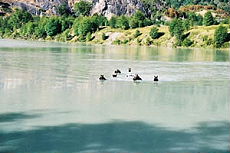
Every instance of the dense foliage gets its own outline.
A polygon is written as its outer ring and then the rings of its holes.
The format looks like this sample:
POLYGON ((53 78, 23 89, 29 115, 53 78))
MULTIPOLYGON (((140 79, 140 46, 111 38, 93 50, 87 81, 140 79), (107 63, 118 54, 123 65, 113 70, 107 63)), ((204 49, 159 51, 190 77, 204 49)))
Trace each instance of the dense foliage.
POLYGON ((157 9, 166 7, 170 8, 179 8, 183 6, 190 5, 210 5, 216 7, 220 9, 222 9, 230 13, 230 1, 228 0, 141 0, 153 10, 157 11, 157 9), (163 5, 165 7, 159 7, 159 5, 163 5))
POLYGON ((70 7, 69 9, 67 4, 62 4, 64 5, 60 5, 58 8, 58 11, 59 15, 63 16, 67 16, 72 15, 71 10, 70 12, 70 7))
POLYGON ((80 16, 80 15, 84 16, 88 16, 90 13, 90 11, 92 7, 92 3, 85 1, 81 0, 80 2, 75 3, 74 9, 75 13, 76 16, 80 16))
MULTIPOLYGON (((74 38, 78 41, 89 41, 93 40, 95 36, 93 33, 108 26, 125 30, 132 29, 154 25, 149 32, 149 36, 146 40, 146 44, 150 44, 155 41, 152 39, 157 39, 163 35, 165 35, 156 27, 163 24, 169 26, 169 31, 172 37, 176 37, 176 46, 190 46, 195 43, 188 38, 189 32, 187 32, 195 26, 208 26, 221 23, 228 24, 230 23, 230 18, 218 18, 212 15, 213 12, 209 11, 203 17, 198 13, 187 11, 181 13, 180 10, 172 8, 169 9, 163 14, 157 11, 150 16, 148 14, 138 11, 131 16, 127 16, 123 15, 119 16, 112 16, 109 21, 105 16, 96 14, 92 16, 88 16, 92 7, 92 3, 85 1, 79 1, 75 6, 74 12, 71 13, 67 5, 61 5, 58 9, 59 16, 43 17, 33 16, 29 13, 22 10, 16 9, 12 14, 0 17, 0 37, 18 37, 28 39, 26 38, 39 39, 56 39, 65 41, 74 38), (171 21, 161 17, 164 15, 171 17, 171 21)), ((215 40, 202 39, 208 43, 215 44, 216 47, 222 47, 228 38, 227 29, 226 27, 220 26, 215 33, 215 40)), ((117 44, 123 43, 127 43, 129 40, 137 38, 137 42, 140 43, 139 36, 143 34, 138 30, 136 30, 132 37, 127 40, 121 41, 117 44)), ((102 33, 101 40, 105 40, 109 37, 102 33)), ((189 9, 193 8, 192 5, 189 9)), ((188 8, 182 8, 186 10, 188 8)))
POLYGON ((155 27, 153 27, 150 32, 150 37, 153 39, 155 39, 159 37, 159 31, 158 33, 159 29, 155 27))
POLYGON ((216 46, 218 48, 222 47, 225 42, 227 41, 228 37, 228 32, 227 28, 223 26, 219 26, 216 30, 214 36, 215 47, 216 46))
POLYGON ((183 36, 185 29, 183 26, 183 21, 180 19, 177 19, 173 20, 170 24, 169 29, 171 36, 175 36, 177 38, 177 42, 179 46, 180 46, 183 39, 183 36))
POLYGON ((203 23, 204 21, 204 25, 207 26, 214 25, 215 23, 214 19, 211 12, 209 10, 206 14, 205 12, 203 23))

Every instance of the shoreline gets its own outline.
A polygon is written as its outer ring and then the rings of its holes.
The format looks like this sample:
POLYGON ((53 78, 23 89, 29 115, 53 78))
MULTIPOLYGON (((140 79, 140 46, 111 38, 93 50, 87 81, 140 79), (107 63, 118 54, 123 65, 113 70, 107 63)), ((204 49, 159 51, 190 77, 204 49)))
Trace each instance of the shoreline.
MULTIPOLYGON (((157 48, 157 47, 185 49, 201 49, 224 50, 230 50, 230 42, 225 42, 225 47, 219 48, 215 48, 213 43, 215 30, 218 28, 218 25, 214 25, 210 26, 195 26, 190 28, 185 34, 190 41, 194 42, 189 46, 176 46, 176 39, 170 35, 169 28, 168 26, 162 26, 158 27, 160 33, 163 33, 163 35, 156 39, 152 39, 149 34, 153 26, 148 26, 140 28, 131 29, 125 30, 119 28, 115 29, 107 26, 91 34, 91 40, 87 41, 79 41, 79 36, 74 35, 74 29, 67 29, 69 34, 65 35, 66 31, 54 36, 50 37, 50 36, 43 38, 37 38, 33 35, 25 37, 20 36, 18 32, 14 32, 10 35, 6 36, 2 35, 3 39, 29 40, 34 41, 57 42, 63 42, 73 44, 75 43, 99 45, 132 46, 140 46, 153 47, 157 48), (138 30, 141 34, 135 37, 135 32, 138 30), (102 39, 102 35, 106 35, 107 39, 102 39)), ((227 24, 223 26, 228 26, 227 24)))
POLYGON ((230 51, 230 48, 219 48, 203 47, 187 47, 179 46, 175 47, 163 46, 147 45, 143 45, 125 44, 106 44, 91 42, 82 42, 76 41, 78 42, 65 41, 61 41, 53 39, 52 40, 40 39, 33 39, 27 38, 29 39, 17 38, 0 38, 0 40, 7 40, 26 41, 45 42, 44 43, 50 42, 59 43, 61 43, 74 45, 77 44, 94 45, 115 46, 118 47, 118 46, 123 47, 141 47, 158 48, 175 49, 187 49, 194 50, 198 49, 209 50, 207 49, 215 50, 226 51, 230 51))

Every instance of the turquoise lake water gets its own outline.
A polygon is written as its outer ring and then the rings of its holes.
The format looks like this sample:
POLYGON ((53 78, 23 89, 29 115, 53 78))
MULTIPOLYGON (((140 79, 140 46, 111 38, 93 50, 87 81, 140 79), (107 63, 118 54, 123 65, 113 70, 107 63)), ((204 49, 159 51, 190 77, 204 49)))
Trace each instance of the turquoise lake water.
POLYGON ((207 49, 184 49, 156 48, 133 46, 115 46, 72 44, 49 42, 40 42, 13 40, 0 40, 0 153, 7 153, 199 153, 226 153, 230 151, 230 52, 226 51, 207 49), (133 82, 131 77, 127 77, 129 67, 133 69, 131 73, 140 75, 144 81, 137 83, 133 82), (111 76, 118 67, 123 73, 116 78, 111 76), (97 79, 103 73, 108 80, 102 82, 97 79), (159 75, 159 82, 153 82, 153 75, 159 75))

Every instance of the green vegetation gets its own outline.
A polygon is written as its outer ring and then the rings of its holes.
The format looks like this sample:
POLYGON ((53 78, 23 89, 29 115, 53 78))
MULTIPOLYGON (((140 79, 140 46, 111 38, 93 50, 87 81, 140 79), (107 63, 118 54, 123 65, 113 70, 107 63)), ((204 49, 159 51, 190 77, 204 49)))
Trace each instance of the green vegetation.
POLYGON ((215 46, 218 48, 222 47, 225 42, 227 41, 228 37, 228 32, 227 28, 223 26, 219 26, 215 31, 214 38, 215 46))
POLYGON ((159 38, 160 34, 159 33, 159 29, 155 27, 153 27, 150 32, 151 33, 149 33, 151 38, 154 39, 155 39, 159 38))
POLYGON ((134 34, 134 38, 136 38, 142 34, 139 30, 136 30, 134 34))
POLYGON ((106 37, 105 33, 102 33, 102 40, 106 40, 107 37, 106 37))
POLYGON ((194 26, 199 25, 199 26, 203 25, 203 17, 201 15, 197 15, 197 14, 193 12, 189 12, 188 15, 188 21, 189 21, 191 26, 194 26))
POLYGON ((214 19, 211 12, 209 10, 206 14, 205 12, 204 18, 204 22, 203 20, 205 26, 208 26, 216 24, 215 23, 214 19))
POLYGON ((39 39, 76 42, 78 41, 82 42, 101 43, 108 42, 106 43, 123 44, 146 45, 153 45, 157 46, 161 45, 166 46, 205 47, 225 47, 229 46, 229 43, 225 43, 229 40, 228 31, 229 26, 217 26, 221 23, 226 24, 230 23, 229 17, 224 18, 213 14, 213 10, 209 11, 205 10, 202 14, 186 10, 194 9, 192 10, 203 10, 206 6, 185 6, 179 9, 170 8, 164 13, 157 12, 151 16, 140 11, 138 11, 131 16, 127 16, 123 15, 119 16, 112 16, 109 21, 105 16, 96 14, 90 17, 89 14, 93 4, 85 1, 81 1, 76 3, 74 8, 74 12, 71 12, 66 4, 62 5, 57 9, 60 16, 43 17, 33 16, 29 13, 25 11, 17 9, 10 14, 0 17, 0 37, 5 38, 39 39), (162 16, 171 18, 166 20, 162 18, 162 16))
POLYGON ((60 20, 57 18, 50 18, 47 22, 45 26, 45 30, 47 35, 49 36, 53 36, 56 35, 61 32, 62 28, 61 25, 62 27, 60 20))
POLYGON ((157 12, 158 10, 161 11, 164 9, 164 7, 169 7, 177 9, 183 6, 196 5, 210 5, 216 8, 224 10, 230 13, 230 1, 228 0, 142 0, 145 4, 145 5, 149 7, 152 11, 157 12), (160 7, 162 10, 159 10, 157 6, 158 5, 163 5, 163 7, 160 7))
POLYGON ((173 20, 170 24, 169 29, 171 36, 175 36, 177 40, 177 45, 180 46, 181 46, 181 44, 183 40, 183 36, 185 29, 183 26, 183 21, 180 19, 177 19, 173 20))
POLYGON ((90 13, 90 11, 92 7, 92 3, 85 1, 81 0, 81 1, 76 3, 74 7, 75 15, 78 16, 82 16, 80 15, 84 16, 88 16, 90 13))
POLYGON ((67 4, 62 4, 64 5, 60 5, 58 8, 58 11, 59 15, 64 16, 68 16, 72 14, 70 10, 71 9, 69 9, 67 4))

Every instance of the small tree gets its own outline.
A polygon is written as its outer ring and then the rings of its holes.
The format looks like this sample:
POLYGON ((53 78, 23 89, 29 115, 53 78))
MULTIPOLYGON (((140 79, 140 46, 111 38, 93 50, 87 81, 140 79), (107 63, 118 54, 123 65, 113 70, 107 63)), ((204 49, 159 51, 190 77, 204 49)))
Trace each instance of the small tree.
POLYGON ((7 22, 9 23, 7 23, 12 29, 15 28, 19 28, 24 24, 28 22, 33 20, 33 18, 31 14, 24 10, 17 9, 16 12, 13 13, 9 18, 7 22))
POLYGON ((86 41, 91 41, 92 37, 92 35, 89 31, 89 33, 87 33, 86 37, 86 41))
POLYGON ((221 26, 218 27, 215 31, 214 38, 215 46, 218 48, 222 47, 223 45, 226 41, 228 37, 228 33, 227 28, 221 25, 221 26))
POLYGON ((90 13, 90 11, 92 7, 92 3, 85 1, 81 0, 80 2, 75 3, 74 9, 76 16, 80 16, 80 15, 84 16, 88 16, 90 13))
POLYGON ((71 15, 71 12, 67 4, 63 4, 58 7, 58 11, 59 15, 63 16, 67 16, 71 15))
POLYGON ((106 26, 108 23, 108 21, 106 17, 101 15, 95 14, 95 16, 94 14, 92 18, 96 21, 95 22, 98 24, 96 25, 102 26, 106 26))
POLYGON ((117 28, 116 27, 117 18, 114 16, 113 15, 109 21, 109 26, 113 28, 117 28))
POLYGON ((143 27, 144 25, 145 16, 143 12, 139 11, 138 11, 132 16, 135 21, 138 22, 138 27, 143 27))
POLYGON ((133 29, 138 27, 139 25, 139 23, 137 19, 133 17, 131 17, 129 21, 129 24, 132 29, 133 27, 133 29))
POLYGON ((214 18, 213 17, 211 12, 209 10, 206 14, 205 12, 203 23, 204 21, 204 25, 207 26, 213 25, 215 22, 214 18))
POLYGON ((106 40, 107 37, 106 37, 105 33, 102 33, 102 40, 106 40))
POLYGON ((60 18, 61 26, 62 26, 61 29, 62 32, 66 30, 67 29, 71 28, 72 27, 74 18, 70 17, 69 18, 63 17, 60 18))
POLYGON ((79 35, 85 36, 88 34, 86 33, 91 33, 95 32, 98 28, 99 26, 96 22, 92 17, 84 17, 79 20, 81 21, 75 22, 74 29, 76 34, 79 35))
POLYGON ((26 23, 23 27, 22 25, 21 31, 20 31, 23 36, 31 37, 34 33, 35 32, 35 28, 38 26, 37 23, 31 22, 26 23))
POLYGON ((134 34, 134 38, 136 38, 142 34, 139 30, 136 30, 134 34))
POLYGON ((188 47, 192 45, 193 43, 194 42, 189 39, 187 38, 183 40, 182 45, 186 47, 188 47))
POLYGON ((183 34, 185 30, 183 26, 183 23, 181 19, 177 19, 173 20, 170 24, 169 29, 171 36, 175 36, 177 39, 177 43, 180 47, 183 38, 183 34))
POLYGON ((189 20, 183 20, 183 28, 188 31, 190 28, 190 24, 189 20))
POLYGON ((62 25, 61 24, 61 23, 58 18, 52 18, 48 19, 48 21, 45 26, 45 29, 48 36, 53 36, 61 32, 62 25))
POLYGON ((41 38, 45 38, 47 36, 46 29, 46 24, 48 19, 44 17, 43 17, 39 19, 38 24, 38 25, 35 29, 35 33, 34 33, 36 37, 41 38))
POLYGON ((157 39, 159 36, 159 31, 158 33, 159 29, 155 27, 153 27, 150 32, 151 33, 149 33, 151 38, 153 39, 157 39))
POLYGON ((121 28, 125 30, 129 29, 129 21, 127 17, 122 15, 123 16, 118 17, 118 19, 116 23, 116 27, 121 28))

